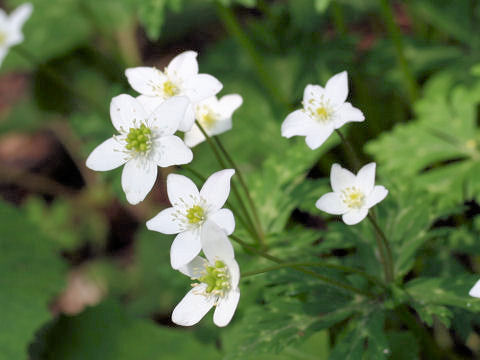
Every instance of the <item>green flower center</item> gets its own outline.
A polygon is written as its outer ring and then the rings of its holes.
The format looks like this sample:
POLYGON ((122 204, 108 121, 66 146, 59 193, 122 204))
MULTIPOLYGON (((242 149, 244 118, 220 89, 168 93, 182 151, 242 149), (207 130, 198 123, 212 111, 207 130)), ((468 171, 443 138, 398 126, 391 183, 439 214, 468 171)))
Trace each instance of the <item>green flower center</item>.
POLYGON ((195 205, 187 210, 186 218, 187 218, 190 224, 197 224, 202 221, 203 221, 205 217, 205 213, 203 208, 197 205, 195 205))
POLYGON ((365 198, 365 195, 359 189, 354 186, 352 187, 348 187, 342 191, 342 199, 345 204, 350 208, 354 208, 359 209, 363 206, 365 198))
POLYGON ((140 153, 144 153, 150 149, 150 138, 152 133, 151 129, 146 126, 143 122, 139 128, 130 128, 128 134, 126 138, 127 146, 126 144, 126 149, 140 153))
POLYGON ((169 80, 168 80, 164 82, 163 87, 163 92, 169 97, 171 97, 177 95, 179 92, 179 90, 177 86, 169 80))
POLYGON ((205 269, 203 276, 198 279, 199 282, 207 285, 206 294, 211 294, 212 293, 222 295, 230 288, 230 278, 227 267, 223 261, 217 260, 213 266, 208 265, 205 269))

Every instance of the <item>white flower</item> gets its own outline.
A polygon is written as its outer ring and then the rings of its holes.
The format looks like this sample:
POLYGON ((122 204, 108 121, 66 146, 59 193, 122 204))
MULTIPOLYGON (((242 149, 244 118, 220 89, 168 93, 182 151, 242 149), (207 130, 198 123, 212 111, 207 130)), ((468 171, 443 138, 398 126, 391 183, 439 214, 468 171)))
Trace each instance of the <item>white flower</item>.
POLYGON ((0 8, 0 66, 9 49, 9 48, 22 42, 24 38, 21 30, 25 22, 31 15, 33 8, 32 3, 25 3, 14 10, 9 16, 0 8))
MULTIPOLYGON (((153 67, 139 67, 127 69, 125 73, 129 82, 133 89, 140 93, 143 103, 150 102, 154 108, 167 99, 176 96, 185 96, 190 99, 191 105, 212 96, 216 94, 222 89, 223 85, 213 76, 206 74, 199 74, 198 64, 196 59, 197 53, 193 51, 186 51, 173 58, 163 72, 153 67)), ((189 106, 178 128, 181 132, 190 130, 194 122, 194 112, 192 106, 189 106)))
POLYGON ((369 163, 360 169, 356 177, 354 174, 337 164, 333 164, 331 169, 330 178, 331 184, 333 191, 322 196, 316 203, 317 208, 330 214, 341 215, 344 222, 348 225, 353 225, 358 223, 366 217, 369 209, 381 201, 387 196, 388 192, 383 186, 374 185, 376 163, 369 163))
POLYGON ((220 327, 226 326, 232 318, 238 304, 240 293, 238 286, 240 275, 239 267, 234 258, 234 250, 224 231, 211 222, 206 222, 202 232, 202 248, 207 259, 198 256, 185 266, 179 269, 184 274, 197 281, 192 288, 175 308, 172 314, 172 321, 178 325, 191 326, 199 322, 212 307, 216 306, 213 318, 214 323, 220 327))
POLYGON ((358 109, 353 107, 349 102, 345 102, 348 94, 348 86, 347 71, 335 75, 328 80, 325 89, 318 85, 307 85, 304 91, 304 95, 302 104, 304 108, 290 113, 284 121, 281 128, 282 136, 288 138, 295 136, 306 136, 306 143, 312 149, 316 149, 324 143, 334 130, 339 128, 349 122, 361 122, 365 119, 363 113, 358 109))
POLYGON ((153 186, 157 176, 157 166, 164 167, 181 164, 185 164, 191 162, 193 155, 191 151, 179 137, 173 135, 177 129, 179 123, 183 117, 190 100, 185 97, 176 97, 164 102, 152 113, 148 115, 138 101, 129 95, 123 94, 112 99, 110 107, 110 114, 113 125, 120 134, 111 137, 94 149, 87 159, 86 164, 90 169, 98 171, 108 171, 125 164, 122 174, 122 187, 126 194, 127 200, 132 204, 136 204, 144 199, 153 186))
POLYGON ((479 279, 471 289, 469 292, 469 295, 473 297, 480 298, 480 281, 479 279))
MULTIPOLYGON (((240 107, 243 101, 242 97, 237 94, 230 94, 218 99, 214 96, 202 101, 195 105, 195 117, 209 136, 217 135, 232 129, 232 115, 235 110, 240 107)), ((184 141, 189 147, 193 147, 205 140, 204 136, 197 125, 195 123, 191 130, 185 133, 184 141)))
POLYGON ((229 195, 230 189, 230 180, 235 172, 233 169, 226 169, 213 174, 208 178, 199 192, 195 184, 187 177, 175 174, 167 175, 167 189, 169 200, 173 206, 162 211, 146 223, 148 229, 167 234, 178 234, 172 244, 170 252, 171 265, 174 269, 178 269, 188 263, 198 255, 201 249, 201 237, 203 225, 209 220, 217 224, 229 235, 234 232, 235 224, 233 213, 228 209, 222 209, 229 195))

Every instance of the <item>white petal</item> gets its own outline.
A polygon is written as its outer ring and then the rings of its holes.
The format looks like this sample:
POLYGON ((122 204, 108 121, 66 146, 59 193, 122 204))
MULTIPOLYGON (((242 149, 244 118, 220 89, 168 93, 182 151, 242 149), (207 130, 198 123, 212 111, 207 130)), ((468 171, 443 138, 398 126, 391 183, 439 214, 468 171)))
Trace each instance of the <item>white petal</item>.
POLYGON ((191 162, 193 158, 193 154, 192 152, 179 137, 172 135, 162 137, 156 140, 154 148, 155 150, 155 160, 159 167, 169 167, 167 166, 186 164, 191 162))
POLYGON ((186 109, 183 119, 181 120, 179 125, 178 130, 184 132, 189 131, 192 127, 195 121, 195 113, 192 104, 190 103, 186 109))
POLYGON ((240 292, 238 288, 236 288, 228 293, 228 296, 220 300, 214 312, 213 320, 215 324, 220 327, 226 326, 231 320, 234 314, 238 304, 240 296, 240 292))
POLYGON ((171 265, 173 269, 178 269, 186 265, 196 257, 200 253, 201 249, 200 232, 196 230, 189 230, 179 233, 174 240, 171 246, 170 255, 171 265))
POLYGON ((375 177, 376 163, 372 162, 372 163, 367 164, 360 169, 357 174, 356 179, 356 184, 359 189, 365 194, 369 194, 373 190, 375 182, 375 177))
POLYGON ((333 164, 331 168, 330 179, 331 184, 333 191, 337 192, 341 192, 344 188, 354 186, 356 182, 356 176, 348 170, 343 168, 337 164, 333 164))
POLYGON ((329 193, 325 194, 317 200, 315 206, 319 209, 330 214, 338 215, 346 213, 348 210, 348 208, 341 199, 338 193, 334 192, 329 193))
POLYGON ((227 266, 230 276, 231 288, 235 288, 238 286, 240 278, 240 270, 238 264, 234 258, 230 259, 224 259, 224 261, 227 266))
POLYGON ((189 99, 184 96, 176 96, 168 99, 161 103, 150 115, 148 119, 148 124, 156 128, 156 132, 161 136, 173 135, 177 130, 181 121, 184 117, 187 107, 190 103, 189 99))
POLYGON ((333 126, 330 122, 328 124, 320 126, 318 126, 314 129, 307 135, 305 140, 307 145, 313 150, 314 150, 321 146, 328 138, 333 132, 334 130, 333 126))
POLYGON ((281 126, 281 133, 283 137, 290 138, 293 136, 307 136, 311 131, 315 124, 313 120, 302 110, 296 110, 288 115, 284 121, 281 126))
POLYGON ((192 279, 197 279, 201 277, 204 271, 206 266, 208 265, 208 261, 203 258, 204 257, 196 256, 194 259, 187 264, 179 268, 178 270, 192 279))
POLYGON ((88 157, 86 161, 86 166, 91 169, 97 171, 108 171, 116 168, 124 164, 127 160, 127 156, 123 151, 124 149, 122 144, 112 137, 108 139, 95 148, 92 152, 88 157))
POLYGON ((314 100, 319 101, 320 99, 324 94, 324 90, 321 86, 317 85, 308 84, 305 88, 303 98, 303 102, 304 104, 308 104, 310 100, 314 100))
MULTIPOLYGON (((184 138, 184 140, 185 144, 191 148, 195 146, 204 141, 205 141, 205 137, 196 124, 194 124, 190 131, 186 132, 184 138)), ((206 130, 207 132, 208 134, 208 130, 206 130)))
POLYGON ((194 204, 194 199, 199 199, 199 192, 195 184, 187 177, 182 175, 174 174, 169 174, 166 181, 167 185, 167 189, 168 197, 170 201, 173 206, 180 206, 184 201, 189 207, 194 204))
POLYGON ((217 260, 226 260, 234 258, 234 251, 233 247, 226 234, 225 231, 213 222, 207 220, 202 227, 201 239, 202 247, 203 251, 209 262, 213 264, 217 260))
POLYGON ((198 74, 198 70, 197 53, 193 51, 186 51, 176 56, 176 57, 171 60, 166 70, 168 75, 173 77, 179 80, 185 80, 189 78, 198 74))
POLYGON ((226 95, 219 99, 218 103, 219 107, 219 110, 223 117, 227 118, 231 118, 232 115, 234 111, 238 109, 242 104, 243 103, 243 99, 240 95, 236 94, 228 94, 230 95, 226 95))
POLYGON ((365 207, 370 208, 382 201, 388 194, 388 190, 383 186, 379 185, 376 185, 373 190, 367 197, 365 207))
POLYGON ((480 281, 479 279, 471 289, 469 292, 469 294, 470 296, 480 298, 480 281))
POLYGON ((130 159, 125 165, 123 169, 121 181, 122 183, 122 187, 126 195, 128 202, 134 205, 144 200, 146 196, 152 188, 155 182, 157 175, 157 167, 155 164, 144 159, 130 159))
POLYGON ((354 225, 358 223, 364 219, 367 215, 368 213, 368 209, 366 208, 362 208, 357 210, 355 209, 350 211, 342 215, 342 219, 346 225, 354 225))
POLYGON ((199 322, 211 308, 214 304, 215 300, 212 296, 207 297, 201 294, 206 290, 206 284, 200 284, 189 291, 173 311, 172 316, 172 322, 182 326, 192 326, 199 322))
POLYGON ((162 97, 156 96, 138 95, 136 99, 142 106, 147 116, 151 115, 159 105, 163 103, 165 101, 162 97))
POLYGON ((208 216, 208 220, 215 222, 218 226, 224 230, 225 230, 226 234, 229 235, 233 233, 235 228, 235 221, 234 216, 231 210, 223 208, 212 214, 208 216))
POLYGON ((340 105, 345 102, 348 95, 348 82, 347 71, 342 72, 337 74, 330 78, 327 82, 325 89, 325 95, 330 101, 333 105, 340 105))
POLYGON ((215 95, 222 89, 223 85, 214 77, 208 74, 198 74, 187 81, 184 89, 185 93, 190 99, 194 103, 198 102, 211 96, 215 95))
POLYGON ((147 115, 141 104, 137 100, 131 96, 126 94, 122 94, 115 97, 111 100, 110 107, 110 114, 112 122, 115 128, 120 132, 128 132, 129 128, 133 127, 137 127, 143 122, 147 119, 147 115))
POLYGON ((235 170, 231 169, 226 169, 214 173, 206 180, 199 194, 206 200, 210 210, 213 211, 220 209, 225 203, 228 198, 230 191, 230 185, 231 177, 235 174, 235 170))
POLYGON ((151 219, 147 221, 146 225, 149 230, 156 231, 165 234, 177 234, 182 231, 183 231, 183 227, 180 222, 176 219, 175 214, 177 210, 173 207, 169 207, 159 212, 156 216, 151 219))
POLYGON ((348 102, 346 102, 339 107, 336 111, 336 115, 334 121, 334 125, 336 129, 340 128, 342 126, 346 123, 351 122, 361 122, 365 120, 363 113, 358 109, 354 107, 348 102))
POLYGON ((8 21, 10 30, 12 31, 16 31, 20 32, 21 29, 25 22, 30 16, 33 10, 33 5, 30 3, 25 3, 20 6, 17 7, 10 15, 8 21))
POLYGON ((125 74, 129 83, 131 87, 139 93, 145 95, 154 96, 158 96, 158 92, 156 88, 162 86, 166 78, 166 76, 157 69, 152 67, 137 67, 133 68, 126 69, 125 74))

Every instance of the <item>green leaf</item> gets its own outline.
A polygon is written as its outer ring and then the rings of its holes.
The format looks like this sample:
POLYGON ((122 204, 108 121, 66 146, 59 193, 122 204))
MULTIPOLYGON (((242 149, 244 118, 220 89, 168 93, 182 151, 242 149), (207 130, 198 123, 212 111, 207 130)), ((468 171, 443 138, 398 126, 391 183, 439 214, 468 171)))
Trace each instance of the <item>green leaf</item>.
POLYGON ((351 323, 349 328, 344 336, 336 343, 328 360, 344 360, 379 359, 388 359, 391 351, 385 335, 384 329, 385 313, 379 309, 372 308, 371 312, 367 312, 361 319, 351 323))
POLYGON ((64 284, 63 275, 65 269, 59 255, 55 251, 56 247, 52 241, 46 237, 31 223, 27 220, 24 213, 0 201, 0 231, 2 235, 0 239, 0 299, 0 306, 2 319, 0 327, 0 359, 27 359, 27 346, 33 340, 34 334, 40 326, 51 319, 51 314, 48 307, 53 297, 60 292, 64 284))
POLYGON ((405 331, 391 331, 386 334, 390 348, 391 360, 419 360, 419 345, 417 340, 413 334, 409 332, 405 331))
MULTIPOLYGON (((290 271, 278 271, 267 274, 264 287, 264 305, 251 304, 224 337, 227 359, 243 359, 264 354, 276 354, 283 351, 287 347, 295 348, 316 332, 329 327, 346 319, 363 307, 364 303, 352 301, 350 295, 341 290, 324 284, 312 277, 307 277, 303 274, 290 271)), ((255 281, 262 281, 258 277, 255 281)))
MULTIPOLYGON (((25 41, 20 46, 28 52, 27 58, 16 51, 14 46, 2 65, 2 71, 6 71, 14 69, 23 69, 32 67, 32 62, 37 65, 55 57, 61 56, 66 54, 81 44, 86 43, 92 33, 93 28, 91 26, 82 5, 82 0, 30 0, 34 8, 31 16, 24 25, 23 30, 25 41)), ((10 9, 14 8, 26 1, 20 0, 8 0, 8 5, 10 9)))
POLYGON ((447 72, 443 72, 429 80, 424 90, 424 97, 415 104, 416 119, 406 124, 398 124, 392 131, 369 143, 366 148, 369 153, 374 155, 379 164, 378 168, 380 172, 400 181, 411 183, 411 179, 415 179, 414 186, 438 196, 444 206, 461 203, 467 199, 480 198, 480 185, 475 179, 480 175, 480 133, 476 123, 477 107, 480 101, 480 83, 477 79, 474 85, 456 84, 456 78, 447 72), (413 149, 416 156, 410 156, 413 149))
POLYGON ((116 303, 109 301, 86 311, 77 317, 61 317, 44 336, 44 347, 37 359, 47 360, 51 359, 74 360, 133 360, 149 360, 159 358, 167 360, 194 358, 207 360, 220 358, 219 353, 212 346, 202 344, 194 339, 191 332, 159 326, 150 321, 136 319, 130 316, 116 303))
POLYGON ((167 10, 180 11, 184 0, 142 0, 139 4, 139 10, 138 12, 140 21, 145 28, 147 35, 151 41, 155 41, 159 38, 161 33, 161 29, 164 23, 167 10))

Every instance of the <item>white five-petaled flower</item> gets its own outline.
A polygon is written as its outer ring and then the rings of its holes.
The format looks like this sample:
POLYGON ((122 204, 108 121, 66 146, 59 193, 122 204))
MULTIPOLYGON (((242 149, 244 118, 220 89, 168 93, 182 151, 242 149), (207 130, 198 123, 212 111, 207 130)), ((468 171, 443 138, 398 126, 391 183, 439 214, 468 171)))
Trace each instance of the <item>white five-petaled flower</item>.
POLYGON ((318 85, 307 85, 304 91, 303 104, 303 109, 297 110, 289 114, 283 123, 281 128, 282 136, 288 138, 295 136, 306 136, 305 142, 311 149, 315 149, 323 144, 335 129, 338 129, 346 123, 351 122, 361 122, 365 119, 363 113, 358 109, 352 106, 349 102, 345 102, 348 95, 348 86, 347 71, 335 75, 328 80, 324 89, 318 85))
POLYGON ((233 169, 226 169, 212 174, 205 182, 200 192, 194 183, 187 177, 175 174, 169 174, 167 178, 167 191, 169 200, 173 206, 162 211, 146 223, 148 229, 167 234, 178 234, 172 244, 170 252, 171 265, 174 269, 178 269, 194 259, 201 251, 201 243, 202 227, 208 220, 218 225, 229 235, 234 232, 235 224, 233 213, 228 209, 222 208, 228 198, 230 190, 230 180, 235 172, 233 169))
POLYGON ((322 196, 316 203, 317 208, 328 213, 342 216, 343 221, 348 225, 353 225, 358 223, 366 217, 369 209, 384 199, 388 195, 388 191, 384 186, 375 185, 375 173, 376 163, 369 163, 361 168, 356 176, 348 170, 343 168, 337 164, 333 164, 331 168, 330 179, 333 191, 322 196))
POLYGON ((128 81, 134 90, 140 93, 140 97, 143 103, 150 102, 154 108, 165 100, 175 96, 187 96, 191 102, 177 130, 183 131, 187 131, 191 129, 195 119, 193 104, 212 96, 216 94, 222 89, 223 85, 214 77, 208 74, 199 74, 198 64, 196 59, 197 53, 193 51, 186 51, 173 58, 163 72, 153 67, 142 67, 130 68, 125 71, 128 81))
POLYGON ((126 194, 127 200, 132 204, 136 204, 144 199, 153 186, 157 176, 157 166, 164 167, 175 165, 190 163, 194 155, 179 137, 173 135, 177 129, 179 123, 183 117, 189 102, 186 97, 176 97, 166 101, 156 108, 154 112, 148 115, 140 103, 130 95, 122 94, 112 99, 110 107, 110 114, 113 125, 120 134, 108 139, 94 149, 87 159, 86 164, 90 169, 98 171, 108 171, 125 164, 122 174, 122 187, 126 194))
MULTIPOLYGON (((195 105, 195 116, 197 120, 209 136, 220 134, 229 130, 232 128, 232 115, 234 111, 240 107, 243 101, 242 97, 237 94, 229 94, 231 95, 226 95, 219 99, 215 96, 211 97, 200 102, 195 105)), ((185 133, 184 141, 189 147, 193 147, 205 140, 204 136, 197 125, 198 124, 194 124, 191 130, 185 133)))
POLYGON ((0 66, 9 49, 9 48, 22 42, 24 38, 21 30, 25 22, 31 15, 33 8, 32 3, 25 3, 15 9, 9 16, 0 8, 0 66))
POLYGON ((471 289, 469 292, 469 295, 473 297, 480 298, 480 281, 479 279, 471 289))
POLYGON ((207 259, 197 256, 189 263, 178 270, 197 282, 192 284, 192 288, 175 308, 172 314, 172 321, 178 325, 191 326, 199 322, 211 308, 215 306, 213 321, 219 327, 227 326, 234 314, 240 297, 240 292, 238 286, 240 275, 239 267, 234 258, 234 251, 231 243, 223 230, 209 220, 202 228, 202 249, 207 259))

